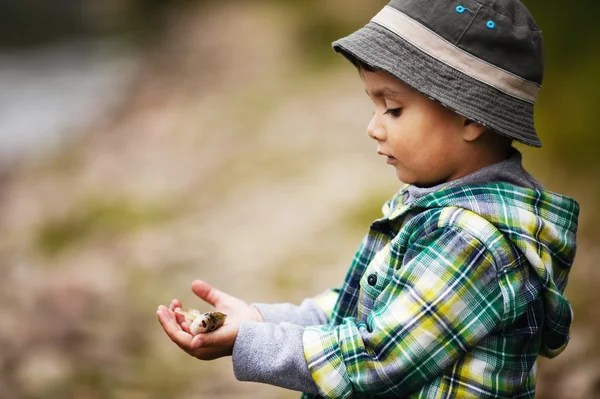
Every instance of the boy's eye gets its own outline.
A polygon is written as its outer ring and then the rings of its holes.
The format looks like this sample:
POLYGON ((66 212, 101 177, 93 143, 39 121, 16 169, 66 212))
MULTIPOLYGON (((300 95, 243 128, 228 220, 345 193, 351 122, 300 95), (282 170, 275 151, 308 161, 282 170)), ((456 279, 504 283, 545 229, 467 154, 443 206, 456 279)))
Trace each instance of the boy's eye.
POLYGON ((394 109, 387 109, 385 113, 385 114, 389 114, 395 117, 398 117, 400 115, 402 108, 396 108, 394 109))

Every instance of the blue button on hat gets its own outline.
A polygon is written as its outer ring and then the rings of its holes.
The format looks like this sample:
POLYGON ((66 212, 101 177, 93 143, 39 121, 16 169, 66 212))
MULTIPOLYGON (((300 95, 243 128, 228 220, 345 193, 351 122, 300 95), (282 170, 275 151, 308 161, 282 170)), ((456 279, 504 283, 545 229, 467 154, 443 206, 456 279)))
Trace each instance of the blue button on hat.
POLYGON ((518 0, 463 0, 459 3, 448 0, 429 1, 425 8, 423 0, 393 0, 363 28, 333 43, 333 49, 353 61, 357 59, 373 67, 386 71, 436 101, 462 115, 480 123, 497 133, 534 147, 542 147, 534 126, 534 107, 542 83, 544 65, 542 35, 534 19, 525 6, 518 0))

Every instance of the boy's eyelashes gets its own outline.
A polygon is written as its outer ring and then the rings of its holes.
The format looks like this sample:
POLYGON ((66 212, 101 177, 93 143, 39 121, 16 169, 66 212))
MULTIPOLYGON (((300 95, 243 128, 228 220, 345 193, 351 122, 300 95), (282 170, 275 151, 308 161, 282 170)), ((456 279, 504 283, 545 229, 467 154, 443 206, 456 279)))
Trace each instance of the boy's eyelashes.
POLYGON ((387 109, 385 113, 383 114, 389 114, 395 117, 401 116, 400 115, 402 108, 394 108, 392 109, 387 109))
MULTIPOLYGON (((384 115, 391 115, 394 117, 399 117, 403 109, 403 107, 389 108, 386 107, 386 112, 385 110, 384 115)), ((373 111, 373 116, 375 116, 376 112, 377 111, 373 111)))

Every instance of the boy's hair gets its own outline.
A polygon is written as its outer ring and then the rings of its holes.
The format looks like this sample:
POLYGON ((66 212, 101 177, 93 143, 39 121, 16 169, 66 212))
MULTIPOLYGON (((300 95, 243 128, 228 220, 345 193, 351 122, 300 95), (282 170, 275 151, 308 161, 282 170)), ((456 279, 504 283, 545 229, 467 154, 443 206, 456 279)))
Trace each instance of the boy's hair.
POLYGON ((357 68, 359 73, 362 77, 362 71, 374 72, 381 69, 372 66, 359 59, 353 55, 349 53, 343 51, 343 55, 357 68))

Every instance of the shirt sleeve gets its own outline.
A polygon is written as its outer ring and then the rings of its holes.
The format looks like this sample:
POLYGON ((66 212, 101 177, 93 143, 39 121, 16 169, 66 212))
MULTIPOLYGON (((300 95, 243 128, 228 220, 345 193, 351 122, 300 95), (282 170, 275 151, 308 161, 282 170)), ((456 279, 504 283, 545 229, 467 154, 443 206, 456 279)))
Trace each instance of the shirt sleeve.
POLYGON ((327 398, 347 398, 358 392, 380 395, 404 396, 421 388, 467 352, 501 323, 503 316, 503 299, 497 280, 497 272, 493 257, 482 242, 467 232, 457 227, 439 228, 418 240, 407 249, 401 265, 396 265, 398 249, 391 246, 386 249, 389 253, 381 257, 394 272, 378 292, 368 285, 366 278, 361 281, 361 295, 372 295, 373 308, 363 322, 347 316, 340 325, 306 327, 303 336, 304 354, 311 374, 321 394, 327 398))
POLYGON ((331 289, 313 298, 305 299, 299 306, 288 303, 276 304, 265 304, 259 303, 253 304, 260 312, 265 322, 276 324, 284 322, 295 324, 301 326, 323 325, 328 323, 331 317, 335 303, 339 294, 339 290, 335 289, 331 289))
POLYGON ((260 382, 306 393, 318 394, 318 390, 312 378, 303 353, 302 340, 304 328, 298 325, 284 322, 279 324, 263 323, 248 321, 242 321, 233 349, 232 360, 234 375, 240 381, 260 382))

